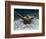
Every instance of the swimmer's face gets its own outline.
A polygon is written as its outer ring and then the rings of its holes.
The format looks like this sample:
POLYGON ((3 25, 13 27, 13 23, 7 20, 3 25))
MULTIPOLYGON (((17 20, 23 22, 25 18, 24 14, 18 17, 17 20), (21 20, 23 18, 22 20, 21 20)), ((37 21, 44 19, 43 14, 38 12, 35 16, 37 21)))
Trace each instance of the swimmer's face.
POLYGON ((29 18, 29 16, 25 16, 28 18, 29 18))

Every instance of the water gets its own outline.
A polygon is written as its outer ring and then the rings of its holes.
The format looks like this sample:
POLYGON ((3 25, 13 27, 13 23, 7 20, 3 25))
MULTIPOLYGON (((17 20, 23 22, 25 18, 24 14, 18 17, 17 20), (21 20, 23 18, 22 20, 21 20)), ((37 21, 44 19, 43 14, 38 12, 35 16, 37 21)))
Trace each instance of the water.
POLYGON ((14 30, 32 30, 37 29, 35 30, 39 29, 39 19, 35 18, 34 18, 30 24, 24 24, 22 19, 21 18, 19 19, 14 21, 14 30))

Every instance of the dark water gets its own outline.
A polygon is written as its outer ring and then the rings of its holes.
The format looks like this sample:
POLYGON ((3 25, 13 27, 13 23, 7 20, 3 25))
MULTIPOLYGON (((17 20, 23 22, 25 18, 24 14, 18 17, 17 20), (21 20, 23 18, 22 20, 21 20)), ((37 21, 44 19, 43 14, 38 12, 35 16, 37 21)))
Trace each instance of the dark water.
POLYGON ((17 16, 16 12, 22 15, 22 16, 30 15, 30 16, 35 16, 36 18, 39 18, 39 10, 38 9, 14 9, 14 20, 20 18, 19 16, 17 16), (17 11, 15 12, 15 11, 17 11))

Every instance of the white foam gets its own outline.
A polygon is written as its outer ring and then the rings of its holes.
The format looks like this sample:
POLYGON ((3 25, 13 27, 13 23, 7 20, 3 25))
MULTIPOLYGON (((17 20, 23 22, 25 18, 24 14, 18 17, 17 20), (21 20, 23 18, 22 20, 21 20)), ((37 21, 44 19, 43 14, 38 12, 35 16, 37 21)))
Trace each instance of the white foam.
POLYGON ((15 20, 14 25, 14 30, 22 30, 23 29, 24 30, 25 29, 29 30, 27 29, 38 29, 39 25, 39 19, 34 18, 30 24, 24 24, 22 19, 15 20))

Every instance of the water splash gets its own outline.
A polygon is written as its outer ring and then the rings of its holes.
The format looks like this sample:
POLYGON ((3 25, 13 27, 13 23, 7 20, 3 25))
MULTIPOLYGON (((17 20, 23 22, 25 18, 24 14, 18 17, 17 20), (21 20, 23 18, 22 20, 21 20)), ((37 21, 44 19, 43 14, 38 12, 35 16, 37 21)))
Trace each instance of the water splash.
POLYGON ((14 30, 26 30, 24 29, 28 30, 39 29, 38 26, 39 28, 39 19, 35 18, 34 18, 30 24, 24 24, 22 19, 15 20, 14 23, 14 30))

